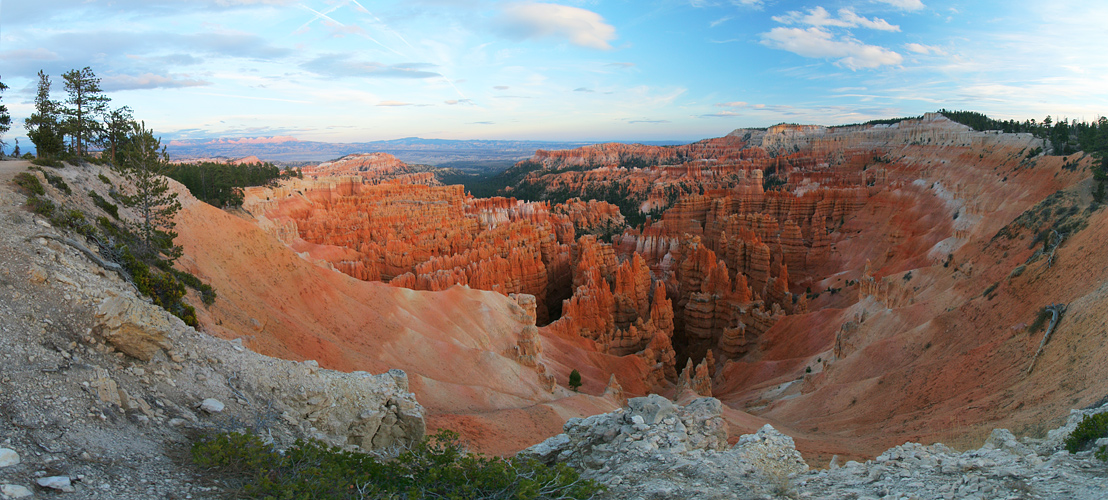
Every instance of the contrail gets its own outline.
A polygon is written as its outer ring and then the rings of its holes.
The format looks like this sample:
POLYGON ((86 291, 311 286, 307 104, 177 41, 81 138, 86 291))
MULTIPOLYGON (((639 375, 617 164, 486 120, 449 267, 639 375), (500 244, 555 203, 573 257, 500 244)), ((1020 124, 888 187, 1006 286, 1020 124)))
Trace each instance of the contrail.
POLYGON ((343 4, 339 4, 322 13, 310 8, 303 4, 298 4, 298 6, 315 14, 317 16, 308 21, 293 32, 293 34, 302 30, 312 23, 322 18, 325 18, 342 26, 342 23, 339 23, 327 15, 335 10, 343 4))
POLYGON ((464 99, 468 99, 468 97, 457 88, 452 80, 448 78, 440 73, 440 76, 455 90, 458 95, 464 99))
POLYGON ((349 0, 349 3, 353 3, 355 5, 364 13, 372 17, 375 22, 400 39, 406 45, 413 50, 418 50, 407 41, 401 34, 394 30, 366 8, 356 0, 349 0))
MULTIPOLYGON (((341 27, 345 27, 346 25, 327 15, 345 4, 337 4, 324 12, 320 12, 313 9, 302 4, 298 4, 298 6, 315 14, 317 16, 293 32, 299 31, 313 22, 322 18, 327 20, 341 27)), ((407 57, 406 55, 382 43, 369 35, 363 30, 357 34, 402 57, 407 57)))
POLYGON ((370 14, 370 12, 356 0, 350 0, 350 3, 352 3, 356 5, 361 11, 367 14, 370 14))

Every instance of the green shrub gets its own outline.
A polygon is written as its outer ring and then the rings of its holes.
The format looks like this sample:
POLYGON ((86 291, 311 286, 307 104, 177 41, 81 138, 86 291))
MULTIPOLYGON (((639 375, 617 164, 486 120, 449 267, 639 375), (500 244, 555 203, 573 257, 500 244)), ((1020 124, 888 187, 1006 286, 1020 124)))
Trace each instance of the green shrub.
POLYGON ((48 158, 36 158, 30 161, 32 164, 40 166, 46 166, 54 168, 63 168, 64 164, 60 161, 56 159, 48 158))
POLYGON ((101 173, 98 173, 98 179, 103 183, 110 186, 112 185, 112 183, 110 179, 101 173))
POLYGON ((124 246, 120 250, 121 264, 131 277, 132 281, 141 293, 151 298, 155 304, 163 308, 183 320, 187 325, 196 327, 198 323, 195 313, 195 309, 180 301, 186 294, 184 286, 176 279, 172 273, 151 271, 148 264, 135 256, 128 247, 124 246))
POLYGON ((572 390, 577 391, 582 384, 582 379, 581 375, 579 371, 574 368, 570 373, 568 381, 568 385, 572 390))
POLYGON ((106 200, 94 191, 89 191, 88 195, 93 201, 95 205, 103 210, 117 220, 119 219, 118 210, 118 206, 106 200))
POLYGON ((51 200, 32 195, 28 197, 26 204, 32 211, 49 219, 54 216, 55 206, 51 200))
POLYGON ((171 268, 171 273, 183 284, 197 291, 201 296, 202 301, 207 305, 213 304, 217 295, 214 289, 208 284, 203 282, 192 274, 186 272, 171 268))
POLYGON ((33 195, 41 196, 45 194, 44 188, 36 176, 26 172, 23 172, 16 175, 13 180, 16 185, 33 195))
POLYGON ((267 445, 256 435, 235 433, 212 435, 199 440, 192 446, 192 458, 195 465, 226 477, 238 493, 249 498, 314 499, 352 499, 357 498, 404 499, 443 498, 456 499, 586 499, 603 490, 593 481, 581 480, 577 472, 564 465, 548 467, 533 460, 492 457, 465 453, 455 432, 441 431, 389 461, 380 460, 369 454, 348 451, 313 441, 300 441, 282 453, 267 445))
MULTIPOLYGON (((1108 412, 1085 416, 1075 429, 1064 441, 1065 448, 1071 453, 1076 453, 1083 450, 1090 444, 1103 437, 1108 437, 1108 412)), ((1104 450, 1103 447, 1098 452, 1098 458, 1104 450)))
POLYGON ((47 181, 58 190, 67 194, 71 194, 72 190, 71 189, 61 176, 45 171, 40 168, 31 167, 43 174, 47 181))

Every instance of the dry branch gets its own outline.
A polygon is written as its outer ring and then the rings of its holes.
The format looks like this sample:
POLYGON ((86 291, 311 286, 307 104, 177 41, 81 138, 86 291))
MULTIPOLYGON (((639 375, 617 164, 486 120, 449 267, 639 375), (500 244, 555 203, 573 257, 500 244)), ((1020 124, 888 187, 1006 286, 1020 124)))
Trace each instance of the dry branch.
POLYGON ((1040 345, 1029 366, 1027 372, 1028 375, 1030 375, 1038 358, 1042 352, 1052 333, 1060 319, 1061 315, 1066 309, 1066 305, 1062 304, 1052 304, 1045 309, 1052 313, 1052 317, 1040 345))

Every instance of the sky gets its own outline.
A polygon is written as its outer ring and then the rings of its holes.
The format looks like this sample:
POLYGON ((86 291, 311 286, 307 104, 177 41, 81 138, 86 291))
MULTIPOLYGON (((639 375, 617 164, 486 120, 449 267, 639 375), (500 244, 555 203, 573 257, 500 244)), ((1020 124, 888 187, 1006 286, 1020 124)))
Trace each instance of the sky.
POLYGON ((477 0, 0 0, 0 80, 11 88, 1 96, 13 118, 13 129, 0 139, 28 144, 21 123, 31 113, 39 69, 52 76, 54 99, 65 99, 60 73, 90 66, 115 107, 126 105, 163 139, 266 138, 354 142, 412 137, 455 139, 514 139, 576 141, 694 140, 725 135, 733 129, 788 123, 834 125, 921 114, 942 108, 979 111, 999 119, 1062 118, 1093 120, 1108 113, 1108 4, 1099 0, 1018 0, 961 2, 937 0, 573 0, 540 2, 477 0))

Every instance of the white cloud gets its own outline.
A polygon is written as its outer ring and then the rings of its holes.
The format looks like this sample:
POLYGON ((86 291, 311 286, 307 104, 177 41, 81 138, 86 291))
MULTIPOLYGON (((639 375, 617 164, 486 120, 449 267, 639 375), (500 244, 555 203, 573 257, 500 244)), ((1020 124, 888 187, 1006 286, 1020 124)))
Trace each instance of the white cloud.
POLYGON ((772 19, 783 24, 798 24, 819 27, 826 26, 848 28, 859 27, 884 31, 900 31, 899 26, 890 24, 883 19, 877 18, 870 19, 856 14, 852 8, 843 8, 838 11, 839 18, 832 17, 823 7, 817 7, 809 9, 807 15, 797 11, 789 11, 785 16, 773 16, 772 19))
POLYGON ((43 48, 36 48, 34 49, 19 49, 0 52, 0 60, 39 60, 43 61, 50 60, 56 60, 60 59, 57 53, 43 48))
POLYGON ((814 27, 806 29, 778 27, 762 35, 762 44, 774 48, 788 51, 805 57, 837 59, 836 63, 853 70, 900 64, 904 59, 899 53, 877 46, 864 44, 857 40, 847 37, 836 39, 833 34, 818 27, 814 27))
MULTIPOLYGON (((713 106, 717 107, 737 109, 744 109, 758 111, 765 111, 784 114, 790 114, 793 107, 788 105, 780 105, 752 104, 742 101, 734 101, 732 102, 717 103, 713 106)), ((734 111, 729 111, 732 113, 738 113, 734 111)), ((721 113, 728 113, 726 110, 721 113)))
POLYGON ((376 106, 383 107, 395 107, 410 106, 414 104, 400 101, 388 100, 384 100, 376 104, 376 106))
POLYGON ((895 7, 903 10, 914 11, 923 9, 925 6, 921 0, 876 0, 876 1, 894 6, 895 7))
POLYGON ((139 76, 127 75, 120 75, 106 76, 101 79, 101 86, 106 91, 130 90, 164 88, 179 88, 212 85, 208 81, 186 78, 178 78, 172 75, 168 76, 147 73, 139 76))
POLYGON ((612 48, 610 42, 616 38, 616 30, 597 13, 582 8, 546 3, 516 3, 508 6, 503 10, 497 22, 500 32, 507 37, 518 40, 537 38, 563 38, 575 45, 588 48, 607 50, 612 48))
POLYGON ((728 4, 735 6, 748 7, 759 9, 763 6, 763 0, 728 0, 724 1, 716 0, 688 0, 688 3, 693 7, 699 8, 708 7, 716 7, 728 4))
POLYGON ((948 55, 945 51, 936 46, 926 45, 915 43, 909 43, 904 46, 909 51, 917 54, 926 55, 948 55))

